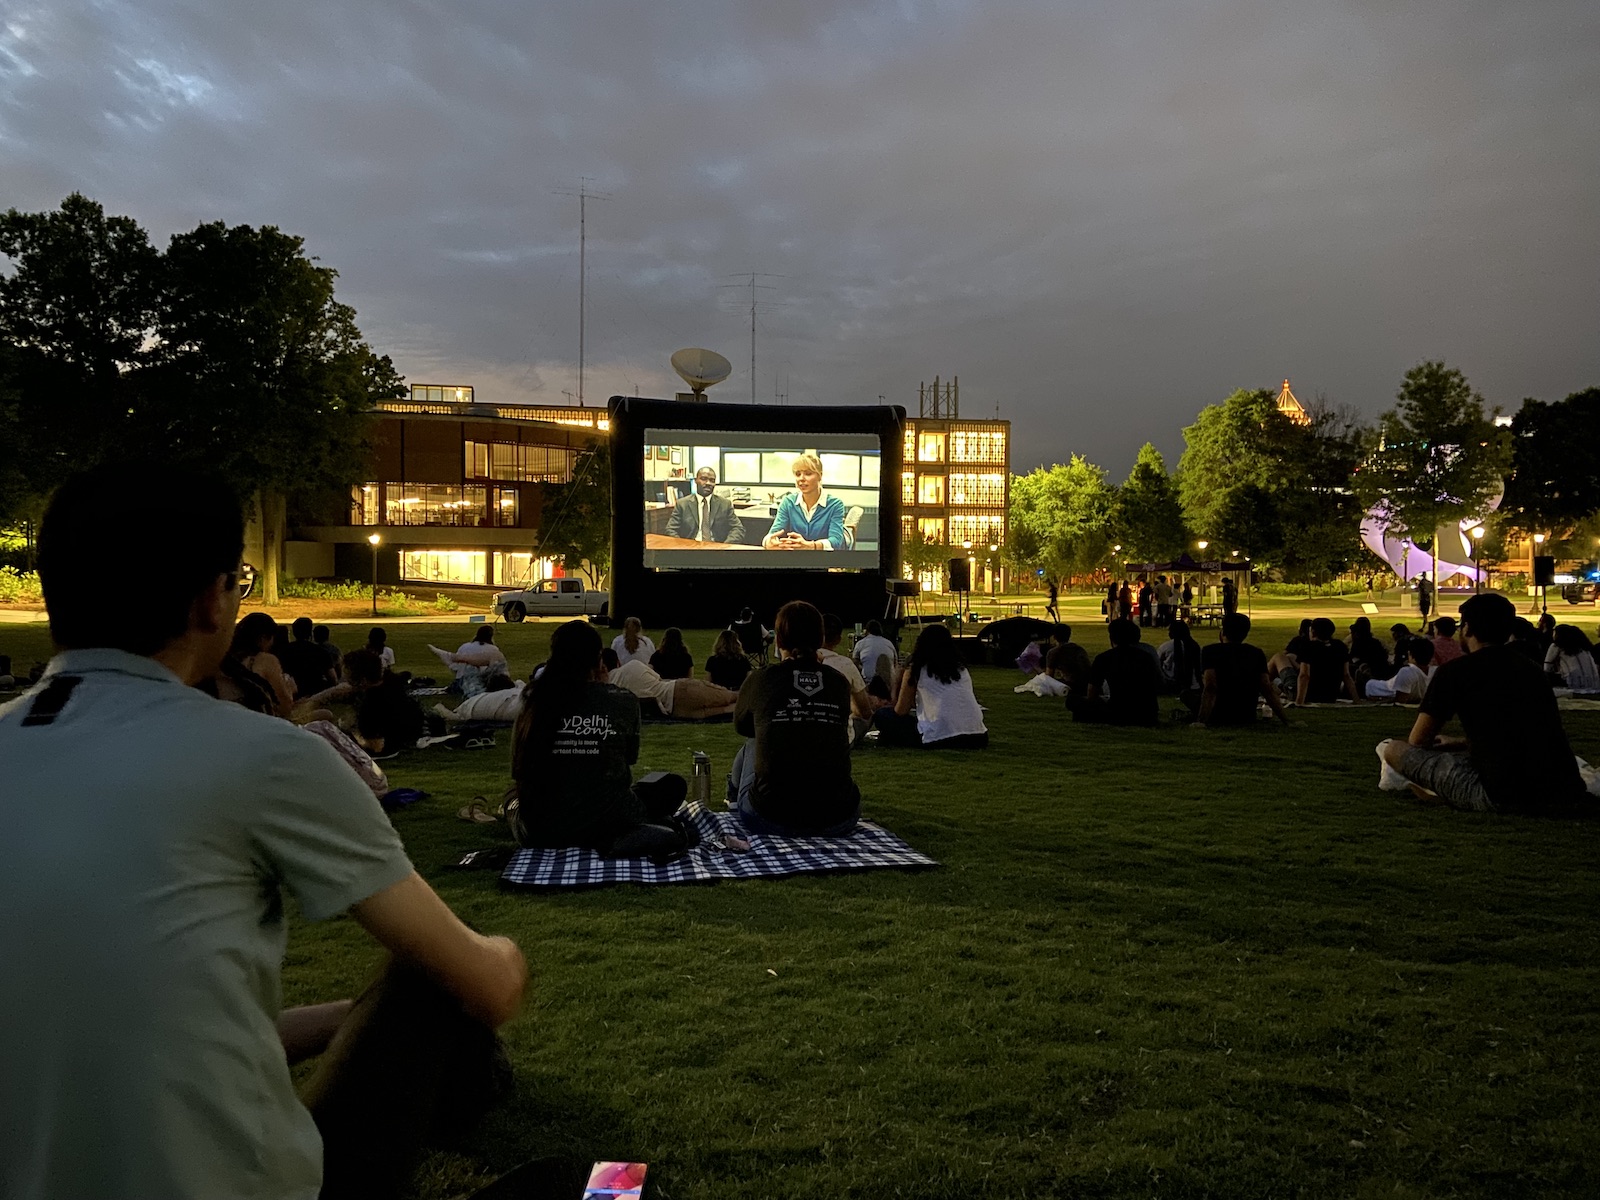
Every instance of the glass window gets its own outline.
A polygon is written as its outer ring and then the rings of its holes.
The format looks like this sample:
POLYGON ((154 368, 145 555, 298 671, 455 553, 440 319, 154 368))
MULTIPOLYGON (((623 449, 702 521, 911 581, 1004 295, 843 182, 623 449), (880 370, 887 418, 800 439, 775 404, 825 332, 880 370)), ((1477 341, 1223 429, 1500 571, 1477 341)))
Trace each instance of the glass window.
POLYGON ((905 432, 903 450, 903 462, 910 463, 915 462, 916 433, 914 424, 908 421, 905 432))
POLYGON ((756 452, 744 453, 730 452, 724 455, 724 475, 720 482, 727 483, 756 484, 761 482, 761 456, 756 452))
POLYGON ((794 481, 793 464, 797 456, 796 452, 784 451, 780 452, 766 452, 761 454, 762 470, 761 483, 769 485, 785 486, 793 489, 794 481))
POLYGON ((901 474, 901 499, 903 504, 911 504, 915 502, 915 472, 906 471, 901 474))
POLYGON ((493 504, 492 523, 503 527, 515 527, 518 523, 518 508, 519 494, 516 488, 494 488, 493 493, 493 504))
POLYGON ((380 523, 379 486, 375 481, 351 488, 351 525, 376 525, 380 523))
POLYGON ((1004 544, 1005 523, 998 514, 951 514, 949 521, 950 540, 952 544, 968 542, 986 547, 990 544, 1004 544))
POLYGON ((456 550, 407 549, 400 552, 400 570, 402 580, 437 584, 452 583, 478 585, 486 583, 486 552, 481 550, 466 551, 456 550))
POLYGON ((493 578, 490 582, 503 587, 529 587, 536 581, 553 577, 557 571, 556 560, 550 558, 536 559, 530 552, 492 551, 493 578))
POLYGON ((1007 442, 1007 432, 1004 427, 974 430, 970 429, 952 431, 950 435, 950 462, 956 462, 1002 465, 1008 463, 1007 442))
POLYGON ((949 503, 957 505, 992 506, 1001 507, 1005 502, 1005 476, 1001 473, 975 473, 953 472, 948 476, 949 503))
POLYGON ((917 519, 917 528, 926 542, 943 544, 945 540, 945 522, 943 518, 924 517, 917 519))
POLYGON ((433 525, 476 526, 490 523, 487 512, 487 489, 481 486, 407 484, 392 482, 385 485, 385 523, 395 525, 433 525))
POLYGON ((928 463, 938 463, 944 461, 945 449, 945 434, 941 432, 923 432, 918 439, 918 461, 928 463))
POLYGON ((853 454, 824 453, 819 455, 823 466, 823 481, 825 486, 832 488, 855 488, 861 485, 861 456, 853 454))
POLYGON ((941 475, 931 475, 925 474, 918 477, 917 502, 922 505, 935 506, 942 506, 945 501, 945 478, 941 475))
POLYGON ((860 460, 860 486, 864 488, 878 488, 880 484, 880 458, 876 455, 863 455, 860 460))

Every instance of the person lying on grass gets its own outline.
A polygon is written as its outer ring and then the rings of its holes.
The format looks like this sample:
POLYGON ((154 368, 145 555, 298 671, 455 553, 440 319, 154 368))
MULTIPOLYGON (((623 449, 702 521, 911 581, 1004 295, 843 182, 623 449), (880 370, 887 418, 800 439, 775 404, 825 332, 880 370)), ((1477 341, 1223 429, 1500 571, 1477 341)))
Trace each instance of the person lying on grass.
POLYGON ((1252 620, 1245 614, 1233 613, 1223 616, 1220 626, 1220 642, 1202 648, 1199 661, 1202 683, 1196 722, 1197 726, 1252 725, 1257 721, 1257 701, 1264 698, 1280 723, 1289 724, 1281 699, 1269 672, 1266 657, 1260 649, 1246 643, 1252 620))
POLYGON ((1408 662, 1389 679, 1372 679, 1367 682, 1365 692, 1367 699, 1388 700, 1405 705, 1419 705, 1436 668, 1433 664, 1434 644, 1429 638, 1410 638, 1406 645, 1408 662))
POLYGON ((703 680, 691 679, 664 679, 648 662, 637 659, 623 661, 610 677, 610 682, 631 692, 641 701, 652 702, 661 715, 683 720, 700 720, 732 713, 738 693, 703 680))
POLYGON ((550 655, 525 690, 513 735, 512 770, 519 802, 509 807, 511 829, 521 846, 545 848, 585 847, 607 856, 636 857, 677 853, 688 845, 685 830, 671 819, 687 795, 687 781, 679 775, 667 775, 647 786, 633 784, 632 769, 640 749, 640 702, 628 691, 609 682, 599 633, 586 621, 574 620, 560 626, 551 637, 550 655))
POLYGON ((39 537, 39 567, 56 655, 38 686, 0 710, 0 815, 8 828, 0 853, 0 1194, 36 1197, 392 1197, 401 1194, 425 1143, 461 1133, 493 1099, 504 1061, 492 1031, 520 1008, 527 966, 514 942, 467 929, 417 873, 378 802, 326 743, 286 722, 208 696, 193 685, 215 673, 228 647, 241 599, 243 516, 230 486, 210 477, 155 463, 96 469, 61 485, 48 506, 39 537), (393 956, 359 1000, 280 1010, 290 896, 309 921, 347 912, 393 956), (148 534, 135 493, 156 511, 185 513, 181 528, 161 545, 160 568, 118 600, 118 621, 103 620, 103 548, 136 544, 148 534), (289 1064, 319 1053, 322 1061, 297 1096, 289 1064))
POLYGON ((879 708, 872 719, 879 732, 880 744, 939 749, 980 749, 988 747, 988 732, 972 687, 971 674, 965 667, 949 629, 942 624, 925 626, 914 645, 910 665, 902 675, 894 708, 879 708))
POLYGON ((748 832, 784 836, 842 836, 854 830, 860 813, 860 791, 851 776, 850 737, 851 688, 842 674, 823 665, 818 656, 824 636, 823 614, 805 601, 793 601, 780 608, 775 623, 775 638, 781 660, 753 672, 740 690, 734 722, 735 730, 747 739, 735 757, 729 780, 729 804, 748 832))
POLYGON ((1506 597, 1488 592, 1470 597, 1460 605, 1460 631, 1466 654, 1437 668, 1422 700, 1421 709, 1406 740, 1388 739, 1379 748, 1385 762, 1409 781, 1418 797, 1469 811, 1514 812, 1551 816, 1592 815, 1597 807, 1585 790, 1552 692, 1539 667, 1508 645, 1517 613, 1506 597), (1459 717, 1466 737, 1441 737, 1442 728, 1453 717, 1459 717))

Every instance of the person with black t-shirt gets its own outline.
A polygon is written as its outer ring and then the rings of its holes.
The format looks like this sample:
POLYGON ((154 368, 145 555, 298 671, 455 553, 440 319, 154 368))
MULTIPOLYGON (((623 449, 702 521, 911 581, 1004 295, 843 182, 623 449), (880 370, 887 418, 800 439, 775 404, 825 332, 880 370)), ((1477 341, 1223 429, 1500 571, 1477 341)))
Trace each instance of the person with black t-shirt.
POLYGON ((1371 680, 1386 680, 1392 676, 1396 668, 1391 664, 1388 649, 1374 636, 1369 617, 1362 616, 1355 619, 1350 626, 1348 643, 1353 673, 1359 688, 1363 691, 1365 683, 1371 680))
POLYGON ((584 847, 615 858, 671 854, 686 848, 691 838, 673 816, 687 794, 687 780, 671 774, 647 785, 633 783, 631 770, 640 752, 640 704, 631 692, 607 683, 600 635, 587 621, 575 620, 558 627, 551 639, 550 656, 525 691, 513 736, 512 770, 519 798, 511 816, 511 828, 520 845, 545 848, 584 847))
POLYGON ((1413 784, 1419 795, 1459 809, 1550 816, 1594 815, 1598 807, 1587 793, 1565 733, 1553 694, 1539 667, 1507 644, 1516 618, 1515 606, 1502 595, 1486 593, 1471 597, 1460 605, 1461 635, 1468 653, 1437 668, 1407 740, 1390 739, 1380 746, 1384 761, 1413 784), (1439 732, 1452 717, 1459 717, 1466 738, 1444 738, 1439 732))
POLYGON ((1296 704, 1303 705, 1310 703, 1332 703, 1343 697, 1355 701, 1360 697, 1350 669, 1350 651, 1345 645, 1334 638, 1336 627, 1331 618, 1316 618, 1311 624, 1311 640, 1304 652, 1296 684, 1296 704))
POLYGON ((1257 718, 1257 699, 1265 699, 1280 722, 1289 723, 1278 692, 1269 675, 1266 656, 1260 649, 1245 642, 1252 623, 1247 615, 1235 613, 1223 617, 1220 630, 1221 642, 1202 648, 1200 656, 1200 669, 1203 681, 1197 724, 1203 726, 1254 724, 1257 718))
POLYGON ((1141 650, 1139 627, 1131 620, 1120 618, 1108 626, 1112 648, 1098 656, 1091 665, 1087 694, 1081 698, 1068 695, 1066 705, 1075 721, 1082 722, 1151 726, 1157 723, 1159 716, 1158 694, 1161 683, 1160 672, 1154 657, 1141 650))
POLYGON ((313 641, 314 625, 310 617, 299 617, 291 624, 291 638, 287 643, 281 656, 281 665, 284 673, 294 680, 297 697, 307 697, 321 691, 337 681, 338 676, 323 647, 313 641))
MULTIPOLYGON (((346 685, 353 693, 356 721, 356 738, 362 748, 375 755, 413 748, 426 729, 425 717, 419 705, 408 693, 405 683, 386 670, 378 656, 369 650, 359 649, 348 653, 345 658, 346 685)), ((335 689, 328 689, 321 697, 333 698, 335 689)))
POLYGON ((660 647, 649 657, 649 665, 663 679, 671 680, 693 678, 694 666, 692 655, 685 644, 681 629, 672 626, 664 631, 660 647))
POLYGON ((839 672, 825 668, 818 659, 824 632, 822 613, 804 601, 793 601, 780 608, 775 624, 775 641, 783 658, 752 673, 741 688, 734 716, 734 729, 748 740, 737 754, 730 779, 730 803, 742 824, 752 833, 786 836, 842 836, 854 830, 860 813, 860 792, 850 775, 850 685, 839 672))

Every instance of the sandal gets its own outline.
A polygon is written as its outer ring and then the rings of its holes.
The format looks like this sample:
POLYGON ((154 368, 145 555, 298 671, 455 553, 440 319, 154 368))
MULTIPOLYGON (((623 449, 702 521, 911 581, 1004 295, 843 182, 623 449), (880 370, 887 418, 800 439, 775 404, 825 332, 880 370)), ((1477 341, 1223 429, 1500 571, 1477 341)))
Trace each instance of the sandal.
POLYGON ((470 803, 458 810, 458 819, 475 824, 495 824, 499 822, 499 818, 489 811, 486 799, 481 796, 477 796, 470 803))

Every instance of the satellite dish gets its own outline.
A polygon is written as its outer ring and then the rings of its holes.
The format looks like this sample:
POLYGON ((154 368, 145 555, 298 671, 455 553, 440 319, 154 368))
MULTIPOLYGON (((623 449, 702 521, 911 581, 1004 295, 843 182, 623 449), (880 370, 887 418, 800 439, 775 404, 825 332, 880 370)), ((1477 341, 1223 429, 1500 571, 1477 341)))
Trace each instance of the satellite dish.
POLYGON ((723 356, 711 350, 699 348, 685 348, 672 353, 670 362, 676 372, 691 388, 693 394, 698 398, 703 396, 705 389, 728 378, 732 370, 731 362, 723 356))

